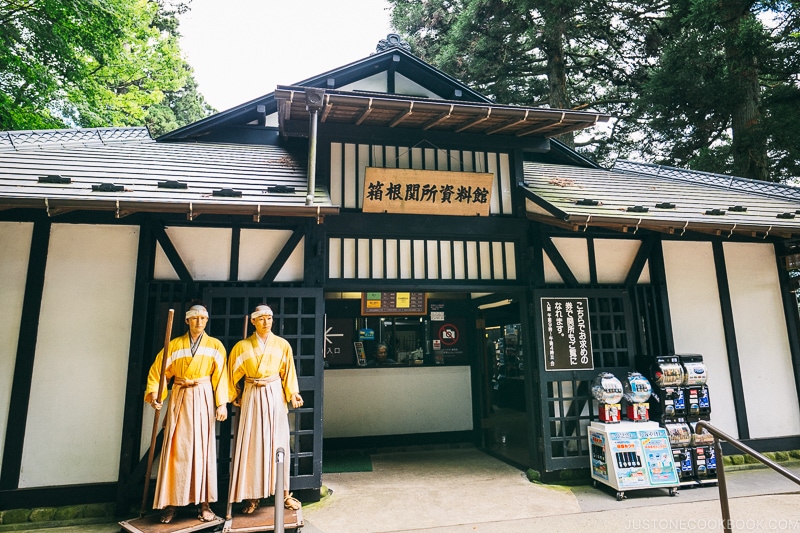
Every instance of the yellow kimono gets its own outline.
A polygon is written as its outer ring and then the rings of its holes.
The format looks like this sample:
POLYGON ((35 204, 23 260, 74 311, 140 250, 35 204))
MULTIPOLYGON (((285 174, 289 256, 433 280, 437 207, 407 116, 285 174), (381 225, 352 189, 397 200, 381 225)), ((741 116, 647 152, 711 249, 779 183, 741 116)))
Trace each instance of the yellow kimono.
MULTIPOLYGON (((215 417, 216 407, 227 403, 228 389, 228 379, 226 369, 226 350, 219 340, 204 334, 194 356, 191 351, 191 343, 188 333, 169 342, 170 355, 165 367, 166 382, 175 377, 165 419, 164 438, 159 466, 154 503, 154 509, 162 509, 167 506, 182 506, 217 501, 217 491, 215 417)), ((157 393, 163 354, 163 349, 157 356, 149 372, 145 398, 151 393, 157 393)), ((164 386, 161 402, 167 397, 167 390, 164 386)))
POLYGON ((282 447, 285 451, 284 474, 285 486, 277 490, 289 490, 289 466, 290 436, 287 404, 299 390, 291 346, 286 340, 270 332, 265 343, 261 343, 255 333, 248 338, 237 343, 231 351, 228 362, 230 402, 241 396, 238 427, 233 460, 231 502, 237 502, 247 499, 258 499, 271 496, 276 493, 274 464, 276 450, 282 447))

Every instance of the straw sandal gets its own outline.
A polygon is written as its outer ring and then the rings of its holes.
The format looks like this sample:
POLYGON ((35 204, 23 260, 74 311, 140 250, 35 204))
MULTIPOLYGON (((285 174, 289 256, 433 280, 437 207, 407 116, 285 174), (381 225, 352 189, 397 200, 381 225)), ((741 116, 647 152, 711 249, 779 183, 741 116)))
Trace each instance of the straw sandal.
POLYGON ((170 523, 173 519, 176 513, 176 508, 172 506, 168 506, 163 511, 160 518, 160 522, 166 524, 170 523))
POLYGON ((290 494, 284 498, 284 508, 292 510, 299 510, 301 507, 301 502, 292 496, 292 493, 288 493, 290 494))
POLYGON ((211 510, 208 504, 202 504, 198 509, 198 519, 202 522, 208 522, 213 521, 216 517, 215 513, 211 510))
POLYGON ((252 514, 259 506, 259 499, 248 499, 242 509, 242 514, 252 514))

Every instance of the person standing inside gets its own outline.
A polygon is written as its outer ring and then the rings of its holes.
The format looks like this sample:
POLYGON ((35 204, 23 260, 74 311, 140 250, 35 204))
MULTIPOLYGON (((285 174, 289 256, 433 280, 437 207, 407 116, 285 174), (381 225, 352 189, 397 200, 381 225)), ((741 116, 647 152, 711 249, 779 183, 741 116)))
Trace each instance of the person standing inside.
MULTIPOLYGON (((174 379, 165 422, 164 435, 155 493, 154 509, 163 509, 160 522, 169 523, 174 518, 177 506, 198 505, 198 519, 205 522, 216 519, 208 503, 217 501, 217 486, 215 420, 224 421, 227 417, 228 382, 225 348, 219 340, 204 334, 209 315, 203 305, 192 305, 184 317, 190 331, 169 342, 169 357, 164 368, 164 380, 174 379)), ((163 349, 156 357, 148 375, 145 399, 157 411, 168 394, 165 386, 161 398, 157 398, 163 355, 163 349)))
MULTIPOLYGON (((259 305, 251 314, 250 320, 255 328, 254 334, 236 344, 230 352, 228 366, 230 379, 229 386, 229 400, 235 405, 240 407, 238 429, 233 459, 230 502, 245 502, 241 512, 251 514, 258 508, 260 499, 271 496, 281 489, 275 487, 275 456, 277 448, 283 448, 288 458, 290 443, 287 403, 298 409, 304 404, 299 390, 292 349, 288 342, 272 332, 273 312, 268 305, 259 305)), ((288 509, 300 509, 300 502, 289 493, 290 480, 288 459, 284 464, 283 504, 288 509)))

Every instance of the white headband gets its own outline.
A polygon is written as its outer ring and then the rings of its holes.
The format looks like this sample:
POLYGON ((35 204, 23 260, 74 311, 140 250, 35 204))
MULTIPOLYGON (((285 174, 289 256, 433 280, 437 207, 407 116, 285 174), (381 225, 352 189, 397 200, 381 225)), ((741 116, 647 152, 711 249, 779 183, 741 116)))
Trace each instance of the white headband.
POLYGON ((186 312, 185 317, 187 319, 197 316, 202 316, 208 318, 209 316, 207 311, 205 307, 201 305, 194 305, 186 312))
POLYGON ((251 313, 251 320, 261 316, 266 315, 273 316, 273 311, 269 306, 265 305, 260 305, 256 307, 255 311, 251 313))

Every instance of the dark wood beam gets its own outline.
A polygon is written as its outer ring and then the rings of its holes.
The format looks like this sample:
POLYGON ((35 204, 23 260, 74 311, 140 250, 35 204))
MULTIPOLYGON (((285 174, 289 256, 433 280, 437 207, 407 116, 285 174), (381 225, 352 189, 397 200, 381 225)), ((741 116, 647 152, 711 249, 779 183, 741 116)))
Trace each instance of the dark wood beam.
POLYGON ((238 225, 231 228, 231 252, 229 270, 229 281, 238 281, 239 260, 241 237, 241 229, 238 225))
POLYGON ((26 429, 38 333, 46 267, 49 247, 51 224, 48 219, 41 219, 34 222, 31 241, 15 362, 6 428, 2 467, 0 471, 0 490, 18 489, 26 429))
POLYGON ((188 269, 185 265, 177 250, 167 234, 162 223, 158 222, 154 222, 151 227, 155 237, 179 277, 180 280, 187 283, 193 283, 194 281, 188 269))
POLYGON ((776 253, 777 267, 779 278, 781 295, 786 323, 793 370, 796 390, 799 398, 800 396, 800 316, 796 294, 791 292, 789 284, 790 277, 788 272, 785 267, 784 258, 776 253))
POLYGON ((626 286, 631 286, 635 285, 641 276, 645 265, 652 251, 655 244, 658 240, 655 235, 651 235, 642 241, 624 282, 626 286))
POLYGON ((149 222, 145 221, 140 228, 137 259, 135 291, 132 311, 131 334, 125 396, 117 490, 116 512, 119 517, 125 515, 129 509, 133 465, 139 456, 142 426, 143 399, 141 377, 143 373, 145 343, 147 296, 147 282, 151 279, 154 267, 155 243, 149 222))
POLYGON ((295 228, 292 234, 268 269, 264 276, 260 282, 260 286, 267 286, 273 283, 277 275, 284 266, 291 255, 305 234, 304 228, 302 225, 295 228))
POLYGON ((717 240, 712 243, 716 272, 719 296, 728 361, 732 390, 737 422, 738 438, 742 440, 750 438, 745 397, 742 382, 742 378, 731 298, 730 289, 722 241, 717 240))
POLYGON ((549 236, 544 236, 542 240, 542 247, 567 286, 572 288, 581 286, 574 275, 566 262, 552 241, 549 236))

